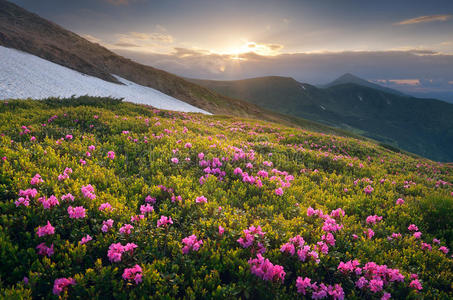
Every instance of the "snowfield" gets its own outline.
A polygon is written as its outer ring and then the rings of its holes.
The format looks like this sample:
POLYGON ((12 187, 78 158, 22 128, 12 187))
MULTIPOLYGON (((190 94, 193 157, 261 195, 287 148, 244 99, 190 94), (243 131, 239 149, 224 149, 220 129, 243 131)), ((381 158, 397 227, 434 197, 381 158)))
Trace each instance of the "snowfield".
POLYGON ((189 112, 198 112, 208 114, 210 113, 172 97, 152 88, 139 85, 118 76, 114 75, 123 85, 108 82, 101 79, 83 74, 30 54, 13 49, 0 46, 0 100, 13 99, 23 99, 27 98, 36 99, 41 99, 49 97, 66 97, 87 95, 92 96, 110 96, 116 98, 124 98, 125 101, 129 101, 134 103, 145 104, 161 109, 189 112))

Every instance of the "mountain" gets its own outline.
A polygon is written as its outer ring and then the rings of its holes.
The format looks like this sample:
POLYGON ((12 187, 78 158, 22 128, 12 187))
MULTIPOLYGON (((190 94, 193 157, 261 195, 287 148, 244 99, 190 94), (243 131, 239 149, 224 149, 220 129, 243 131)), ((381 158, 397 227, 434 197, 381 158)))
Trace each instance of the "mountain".
POLYGON ((346 73, 339 77, 333 81, 325 85, 319 86, 323 88, 328 88, 334 86, 344 84, 354 84, 371 88, 398 95, 402 96, 406 95, 404 93, 397 90, 381 86, 382 85, 375 84, 366 80, 349 73, 346 73))
POLYGON ((334 85, 327 88, 320 88, 294 80, 293 78, 272 76, 233 81, 190 80, 229 97, 242 99, 271 110, 308 119, 349 130, 411 152, 439 161, 453 161, 453 109, 453 105, 439 100, 431 99, 422 99, 390 93, 377 89, 351 83, 334 85))
POLYGON ((215 114, 221 114, 255 118, 318 131, 322 131, 349 136, 355 136, 348 132, 329 127, 309 121, 267 110, 245 101, 224 96, 186 80, 173 74, 148 66, 140 64, 116 54, 100 45, 89 41, 74 33, 63 28, 58 25, 5 0, 0 0, 0 46, 11 48, 23 51, 68 68, 112 83, 122 84, 118 78, 146 87, 149 87, 208 112, 215 114))

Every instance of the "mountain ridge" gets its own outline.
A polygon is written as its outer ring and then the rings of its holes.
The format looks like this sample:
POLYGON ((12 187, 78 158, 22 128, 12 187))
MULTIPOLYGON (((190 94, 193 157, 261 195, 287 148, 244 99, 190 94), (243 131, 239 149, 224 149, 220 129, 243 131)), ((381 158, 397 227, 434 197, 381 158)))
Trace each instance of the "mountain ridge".
POLYGON ((453 148, 453 105, 438 99, 424 99, 407 96, 402 96, 380 90, 351 83, 338 84, 327 88, 322 88, 299 82, 291 78, 279 77, 261 77, 257 78, 234 81, 224 81, 192 80, 197 83, 225 95, 242 99, 271 110, 307 119, 348 130, 432 159, 447 161, 453 161, 453 153, 449 150, 453 148))

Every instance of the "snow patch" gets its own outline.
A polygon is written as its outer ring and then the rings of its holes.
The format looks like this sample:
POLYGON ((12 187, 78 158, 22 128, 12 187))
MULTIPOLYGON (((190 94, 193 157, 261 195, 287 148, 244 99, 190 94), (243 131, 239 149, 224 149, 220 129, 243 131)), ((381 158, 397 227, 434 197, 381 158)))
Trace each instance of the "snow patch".
POLYGON ((33 55, 13 49, 0 46, 0 100, 24 98, 39 99, 51 97, 62 97, 81 96, 85 95, 120 98, 134 103, 145 104, 161 109, 189 112, 198 112, 206 114, 210 113, 172 97, 152 88, 136 84, 118 76, 114 75, 124 85, 108 82, 92 76, 86 75, 43 59, 33 55))
POLYGON ((320 107, 322 110, 326 110, 326 108, 324 106, 320 105, 320 107))

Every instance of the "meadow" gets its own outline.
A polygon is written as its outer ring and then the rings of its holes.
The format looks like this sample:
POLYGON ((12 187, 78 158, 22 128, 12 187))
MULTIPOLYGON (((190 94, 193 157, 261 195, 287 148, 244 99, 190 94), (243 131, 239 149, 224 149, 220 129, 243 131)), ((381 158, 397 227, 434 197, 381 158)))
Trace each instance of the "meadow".
POLYGON ((70 99, 16 100, 0 102, 0 297, 10 299, 133 299, 164 298, 209 299, 213 298, 278 299, 310 298, 315 299, 448 299, 453 297, 453 262, 451 249, 453 245, 453 164, 435 162, 366 140, 320 133, 251 119, 165 111, 108 98, 79 97, 70 99))

